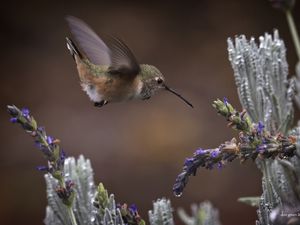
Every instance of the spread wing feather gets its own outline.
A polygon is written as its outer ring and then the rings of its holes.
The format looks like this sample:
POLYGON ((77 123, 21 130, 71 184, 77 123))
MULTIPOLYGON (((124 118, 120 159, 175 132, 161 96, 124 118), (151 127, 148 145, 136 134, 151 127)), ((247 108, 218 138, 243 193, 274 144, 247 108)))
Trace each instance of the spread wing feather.
POLYGON ((84 22, 77 18, 69 15, 66 19, 70 28, 72 34, 76 42, 87 57, 93 64, 100 65, 109 65, 109 74, 117 74, 133 76, 137 75, 140 71, 140 67, 134 55, 126 44, 121 40, 115 37, 107 37, 105 42, 84 22))

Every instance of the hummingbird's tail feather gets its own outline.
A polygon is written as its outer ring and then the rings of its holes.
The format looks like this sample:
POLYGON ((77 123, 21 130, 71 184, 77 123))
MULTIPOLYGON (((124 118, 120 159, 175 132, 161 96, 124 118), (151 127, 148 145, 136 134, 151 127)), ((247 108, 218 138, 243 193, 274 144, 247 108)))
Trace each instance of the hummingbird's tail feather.
POLYGON ((81 59, 82 59, 82 55, 74 43, 70 38, 66 37, 67 47, 71 54, 74 59, 74 61, 75 59, 76 61, 75 56, 77 56, 81 59))

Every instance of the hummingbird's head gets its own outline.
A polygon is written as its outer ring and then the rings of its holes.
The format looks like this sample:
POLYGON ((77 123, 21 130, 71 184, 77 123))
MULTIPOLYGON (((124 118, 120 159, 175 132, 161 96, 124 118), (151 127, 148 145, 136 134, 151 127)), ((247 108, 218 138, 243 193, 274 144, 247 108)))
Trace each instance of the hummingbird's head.
POLYGON ((164 89, 164 77, 160 71, 154 66, 145 64, 141 65, 140 64, 141 69, 140 73, 141 77, 141 82, 142 80, 143 86, 141 92, 141 97, 145 99, 149 98, 157 92, 158 90, 163 89, 164 89))
POLYGON ((193 107, 193 105, 178 93, 174 90, 169 87, 165 82, 165 79, 163 75, 155 66, 143 64, 142 66, 141 64, 141 77, 143 84, 142 90, 141 93, 141 97, 144 99, 150 98, 153 95, 159 90, 166 90, 172 93, 180 98, 190 106, 193 107))
POLYGON ((145 65, 141 65, 141 74, 142 80, 145 85, 145 87, 150 89, 153 90, 153 93, 158 90, 163 88, 164 81, 164 77, 162 74, 155 66, 149 65, 143 64, 145 65))

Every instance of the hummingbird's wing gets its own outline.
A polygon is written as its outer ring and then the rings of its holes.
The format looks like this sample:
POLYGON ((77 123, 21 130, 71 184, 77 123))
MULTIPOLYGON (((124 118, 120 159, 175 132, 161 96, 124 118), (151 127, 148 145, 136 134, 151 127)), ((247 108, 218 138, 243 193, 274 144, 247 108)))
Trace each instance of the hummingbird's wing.
POLYGON ((108 71, 112 74, 121 74, 133 76, 137 75, 140 71, 140 66, 131 50, 129 48, 121 39, 112 36, 107 38, 107 45, 109 46, 111 59, 111 65, 108 71))
POLYGON ((110 65, 111 63, 109 52, 109 48, 107 46, 91 28, 85 23, 81 20, 75 17, 71 16, 67 16, 66 19, 70 28, 71 32, 80 48, 85 54, 93 64, 100 65, 110 65))
POLYGON ((123 75, 136 76, 140 71, 140 67, 134 55, 129 48, 124 42, 117 38, 113 37, 107 37, 106 43, 83 21, 75 17, 71 16, 67 16, 66 19, 70 28, 71 32, 81 49, 92 63, 96 65, 109 65, 109 74, 119 74, 123 75))

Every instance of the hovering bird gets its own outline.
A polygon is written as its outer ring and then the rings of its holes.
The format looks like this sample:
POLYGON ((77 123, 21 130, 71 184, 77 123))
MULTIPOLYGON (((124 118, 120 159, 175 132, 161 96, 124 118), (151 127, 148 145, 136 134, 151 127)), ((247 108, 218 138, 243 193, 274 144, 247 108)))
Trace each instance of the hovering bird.
POLYGON ((190 106, 193 107, 193 105, 174 90, 167 86, 163 75, 154 65, 139 64, 131 50, 123 41, 118 38, 109 36, 101 38, 83 21, 70 15, 66 19, 73 37, 75 41, 73 42, 71 38, 66 37, 67 47, 76 62, 82 88, 97 107, 101 107, 109 103, 126 101, 133 99, 140 99, 145 100, 150 98, 159 90, 166 90, 174 94, 180 98, 190 106))

